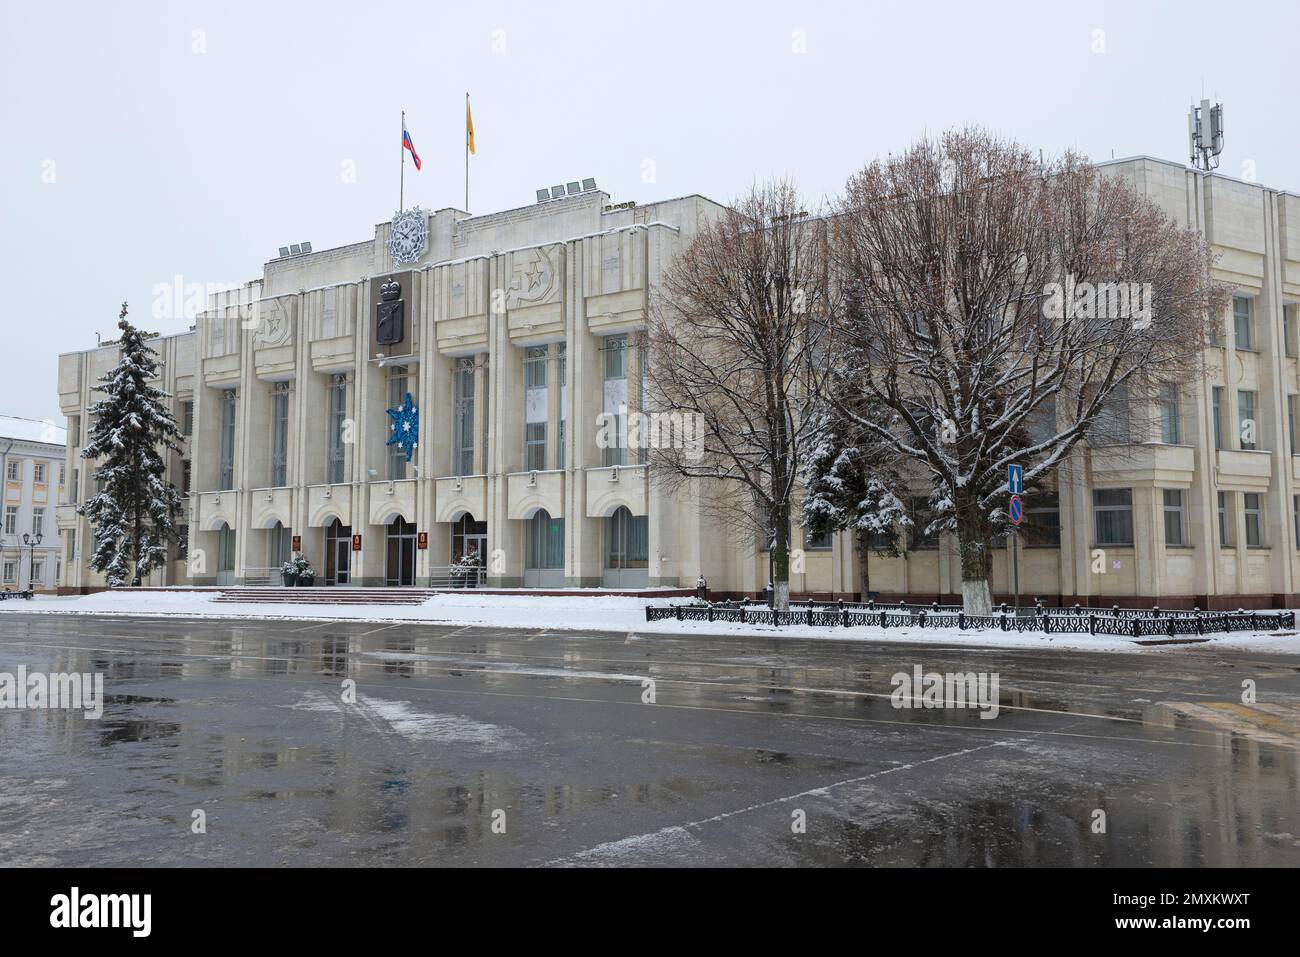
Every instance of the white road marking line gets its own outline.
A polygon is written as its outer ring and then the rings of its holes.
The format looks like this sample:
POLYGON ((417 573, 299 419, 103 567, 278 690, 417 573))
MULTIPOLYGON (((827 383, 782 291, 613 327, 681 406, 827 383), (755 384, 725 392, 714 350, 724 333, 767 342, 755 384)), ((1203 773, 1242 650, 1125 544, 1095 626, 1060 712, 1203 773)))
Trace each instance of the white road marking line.
POLYGON ((1015 743, 1007 741, 955 751, 906 764, 878 770, 867 774, 744 807, 680 825, 672 825, 653 831, 597 845, 564 858, 554 859, 546 863, 550 865, 565 863, 573 859, 583 859, 620 846, 636 844, 671 834, 687 834, 689 830, 720 822, 736 816, 805 798, 826 796, 831 789, 857 784, 893 773, 907 771, 928 764, 964 756, 998 747, 1005 747, 1015 743))

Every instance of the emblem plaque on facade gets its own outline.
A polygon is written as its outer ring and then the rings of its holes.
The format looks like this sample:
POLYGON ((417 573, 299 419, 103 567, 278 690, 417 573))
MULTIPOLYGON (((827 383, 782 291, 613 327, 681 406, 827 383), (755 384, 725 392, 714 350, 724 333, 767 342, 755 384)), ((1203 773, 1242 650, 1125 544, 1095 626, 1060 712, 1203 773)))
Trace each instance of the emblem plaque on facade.
POLYGON ((376 319, 375 340, 377 345, 399 345, 404 339, 404 304, 401 298, 401 285, 396 279, 390 278, 380 288, 381 301, 376 305, 376 319))
POLYGON ((390 225, 387 247, 394 264, 403 265, 417 262, 427 249, 428 236, 427 217, 424 211, 418 206, 411 209, 395 212, 390 225))

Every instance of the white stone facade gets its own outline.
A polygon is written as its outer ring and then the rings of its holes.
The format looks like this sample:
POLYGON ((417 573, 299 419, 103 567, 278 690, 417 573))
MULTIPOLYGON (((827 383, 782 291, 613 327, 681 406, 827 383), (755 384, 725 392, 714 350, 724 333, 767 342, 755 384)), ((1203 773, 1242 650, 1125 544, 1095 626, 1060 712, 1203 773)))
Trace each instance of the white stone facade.
MULTIPOLYGON (((637 334, 666 267, 719 205, 698 196, 614 210, 603 193, 592 191, 503 213, 472 217, 451 208, 428 214, 428 248, 416 263, 395 268, 386 245, 388 222, 356 245, 274 259, 242 290, 215 295, 191 332, 154 341, 163 354, 162 386, 173 392, 178 419, 192 402, 187 563, 178 558, 156 582, 208 584, 279 580, 276 567, 295 537, 324 582, 340 585, 429 584, 470 544, 484 553, 486 583, 508 587, 692 585, 703 573, 715 593, 758 593, 767 583, 767 555, 703 516, 695 496, 663 494, 631 449, 617 466, 596 443, 597 416, 624 403, 633 411, 644 404, 637 334), (420 414, 420 442, 408 465, 391 453, 389 410, 409 391, 420 414), (397 279, 404 311, 401 342, 379 345, 375 323, 383 282, 397 279)), ((1144 157, 1103 164, 1107 173, 1127 177, 1180 223, 1203 231, 1220 257, 1215 274, 1236 293, 1203 381, 1177 384, 1168 409, 1131 409, 1128 447, 1082 447, 1059 473, 1058 511, 1034 516, 1060 543, 1021 547, 1021 594, 1103 605, 1131 600, 1216 606, 1294 603, 1300 596, 1300 458, 1293 455, 1299 389, 1300 196, 1144 157), (1254 442, 1243 442, 1238 425, 1255 421, 1254 442)), ((929 600, 960 595, 960 571, 954 543, 942 535, 934 548, 914 548, 904 558, 871 558, 871 588, 885 596, 929 600)), ((80 478, 67 489, 68 502, 84 499, 89 471, 77 458, 92 384, 117 358, 112 347, 61 356, 59 398, 76 428, 67 459, 80 478)), ((858 582, 852 543, 843 535, 819 549, 795 528, 792 592, 851 596, 858 582)), ((79 543, 65 583, 74 589, 102 584, 84 565, 90 533, 68 505, 58 521, 79 543)), ((1012 592, 1007 551, 997 551, 993 588, 999 598, 1012 592)), ((179 457, 171 465, 178 486, 185 467, 179 457)))
POLYGON ((58 586, 63 568, 63 546, 56 518, 56 509, 62 498, 65 485, 65 430, 54 423, 0 416, 0 479, 4 483, 3 505, 0 509, 0 589, 12 591, 32 590, 51 593, 58 586))

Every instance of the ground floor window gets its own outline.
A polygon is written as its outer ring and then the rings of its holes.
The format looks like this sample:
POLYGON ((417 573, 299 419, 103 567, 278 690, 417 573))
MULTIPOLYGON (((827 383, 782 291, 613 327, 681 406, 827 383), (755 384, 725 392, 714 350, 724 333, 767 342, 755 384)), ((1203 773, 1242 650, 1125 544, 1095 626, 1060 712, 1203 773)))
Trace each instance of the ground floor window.
POLYGON ((6 560, 3 564, 3 579, 4 583, 15 583, 17 575, 17 565, 15 561, 6 560))
POLYGON ((648 520, 646 516, 633 516, 628 508, 621 506, 607 519, 606 540, 606 568, 648 568, 648 520))
POLYGON ((455 562, 469 554, 478 555, 482 563, 486 561, 487 522, 483 521, 476 521, 472 514, 466 513, 454 523, 452 528, 451 561, 455 562))
POLYGON ((1093 492, 1094 502, 1096 545, 1129 546, 1133 544, 1132 489, 1098 489, 1093 492))
POLYGON ((532 518, 527 521, 525 567, 535 569, 562 569, 564 565, 564 520, 552 518, 545 509, 537 511, 532 518))
POLYGON ((1243 514, 1247 547, 1263 547, 1265 542, 1263 530, 1263 495, 1259 493, 1243 493, 1243 514))
POLYGON ((278 574, 280 566, 291 559, 291 551, 292 537, 289 530, 284 527, 278 520, 269 531, 268 561, 267 563, 272 572, 272 576, 278 574))
POLYGON ((1164 535, 1166 546, 1183 546, 1187 544, 1184 529, 1185 525, 1184 516, 1184 492, 1180 489, 1163 489, 1162 493, 1163 501, 1164 535))

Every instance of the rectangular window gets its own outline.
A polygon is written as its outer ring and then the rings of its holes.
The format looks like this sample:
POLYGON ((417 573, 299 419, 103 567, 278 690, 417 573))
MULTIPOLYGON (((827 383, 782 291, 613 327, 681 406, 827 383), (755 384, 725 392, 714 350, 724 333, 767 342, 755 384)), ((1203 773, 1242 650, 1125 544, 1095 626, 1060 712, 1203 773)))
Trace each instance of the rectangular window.
POLYGON ((185 401, 181 403, 181 422, 182 434, 186 436, 193 435, 194 401, 185 401))
MULTIPOLYGON (((389 409, 397 409, 403 406, 405 397, 410 390, 409 372, 407 366, 395 366, 389 371, 388 390, 389 409)), ((407 478, 407 463, 405 450, 399 442, 387 447, 388 457, 388 476, 390 480, 401 480, 407 478)), ((396 423, 390 422, 390 438, 396 429, 396 423)))
POLYGON ((465 477, 474 473, 474 414, 475 392, 475 361, 471 356, 457 360, 455 376, 455 425, 454 474, 465 477))
POLYGON ((525 456, 524 471, 540 471, 545 469, 546 437, 546 422, 527 423, 525 427, 525 456))
POLYGON ((918 496, 911 499, 911 517, 913 524, 910 530, 910 547, 914 550, 937 549, 939 544, 939 535, 937 531, 927 532, 927 528, 931 522, 933 517, 929 505, 928 497, 918 496))
POLYGON ((605 336, 603 343, 604 370, 603 411, 607 422, 615 423, 614 433, 617 439, 608 443, 603 450, 603 465, 607 467, 627 465, 626 435, 627 425, 623 412, 628 402, 627 363, 628 339, 626 335, 605 336))
POLYGON ((804 545, 805 550, 812 550, 823 551, 832 549, 832 533, 828 530, 818 534, 814 534, 809 532, 805 532, 804 545))
POLYGON ((1239 389, 1238 396, 1238 418, 1240 446, 1241 450, 1254 450, 1258 448, 1258 430, 1259 426, 1256 413, 1257 400, 1257 392, 1239 389))
POLYGON ((219 481, 219 490, 227 490, 233 488, 234 482, 233 472, 234 466, 236 399, 236 392, 232 388, 222 391, 221 406, 221 431, 219 481))
POLYGON ((44 484, 46 481, 47 467, 45 463, 38 462, 34 464, 34 484, 44 484))
POLYGON ((565 447, 568 391, 567 386, 567 343, 561 341, 558 345, 558 373, 560 393, 560 400, 557 445, 557 468, 565 469, 565 447))
POLYGON ((18 506, 9 505, 4 508, 4 535, 17 535, 18 506))
POLYGON ((41 559, 33 559, 31 565, 30 580, 33 585, 43 584, 44 576, 44 561, 41 559))
POLYGON ((1060 547, 1060 523, 1059 500, 1055 492, 1035 499, 1025 510, 1023 523, 1020 532, 1027 547, 1060 547))
POLYGON ((44 523, 45 509, 42 507, 33 508, 32 517, 32 526, 31 531, 32 535, 44 535, 44 523))
POLYGON ((11 459, 7 465, 7 479, 10 481, 19 481, 21 476, 21 461, 11 459))
POLYGON ((547 425, 549 418, 548 358, 549 350, 547 346, 526 347, 524 359, 525 399, 524 419, 525 427, 524 470, 545 470, 547 459, 547 425))
POLYGON ((1294 329, 1296 305, 1284 305, 1282 310, 1284 349, 1285 355, 1291 357, 1296 356, 1295 327, 1294 329))
POLYGON ((17 573, 16 562, 12 561, 3 561, 3 579, 4 583, 11 584, 16 582, 17 573))
POLYGON ((1132 489, 1096 489, 1093 494, 1097 545, 1128 546, 1133 545, 1132 499, 1132 489))
POLYGON ((1227 492, 1219 491, 1217 495, 1217 507, 1219 531, 1219 543, 1221 547, 1230 547, 1233 540, 1232 525, 1227 492))
POLYGON ((1215 386, 1212 389, 1212 409, 1215 449, 1224 449, 1223 432, 1223 387, 1215 386))
POLYGON ((289 416, 289 394, 287 384, 280 383, 273 394, 272 417, 272 465, 271 486, 277 488, 287 486, 288 422, 289 416))
POLYGON ((330 484, 340 484, 345 481, 345 450, 344 435, 347 409, 346 376, 337 374, 331 381, 328 391, 328 448, 326 481, 330 484))
POLYGON ((1243 514, 1247 547, 1263 547, 1264 543, 1263 526, 1263 495, 1259 493, 1243 493, 1243 514))
POLYGON ((1181 440, 1181 429, 1179 399, 1177 384, 1172 383, 1163 383, 1160 388, 1159 405, 1161 440, 1165 444, 1179 444, 1181 440))
POLYGON ((1233 315, 1236 341, 1235 345, 1237 349, 1249 350, 1254 348, 1253 339, 1252 316, 1252 301, 1250 297, 1237 295, 1233 299, 1233 315))
POLYGON ((1296 435, 1296 409, 1297 395, 1293 394, 1287 396, 1288 432, 1288 453, 1293 455, 1297 454, 1296 435))
POLYGON ((1107 397, 1098 413, 1094 423, 1090 444, 1097 446, 1127 444, 1130 439, 1129 399, 1127 386, 1121 385, 1115 387, 1107 397))
POLYGON ((1164 538, 1166 546, 1186 546, 1185 533, 1184 492, 1178 489, 1163 489, 1164 538))
POLYGON ((189 495, 192 487, 192 462, 185 459, 182 463, 181 486, 180 490, 183 495, 189 495))
POLYGON ((174 559, 178 561, 183 561, 187 559, 188 555, 188 525, 183 524, 177 526, 177 541, 175 542, 174 559))
POLYGON ((65 485, 65 474, 66 476, 65 466, 61 464, 59 467, 58 476, 58 483, 61 487, 65 485))

